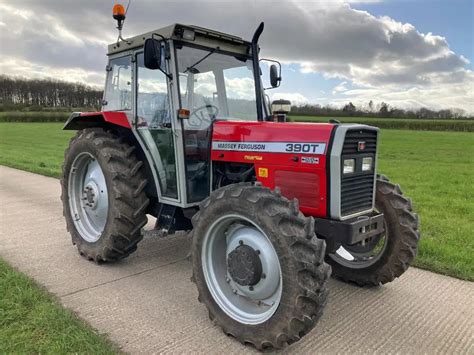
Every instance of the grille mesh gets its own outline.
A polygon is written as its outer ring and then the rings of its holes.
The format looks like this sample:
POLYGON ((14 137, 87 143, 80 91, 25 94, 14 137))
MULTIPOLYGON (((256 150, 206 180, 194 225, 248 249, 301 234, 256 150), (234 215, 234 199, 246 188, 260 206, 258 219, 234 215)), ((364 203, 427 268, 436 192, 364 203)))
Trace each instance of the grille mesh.
POLYGON ((360 129, 347 131, 342 152, 342 161, 348 158, 352 158, 356 160, 356 170, 354 174, 342 175, 341 182, 341 215, 345 216, 370 209, 372 208, 374 184, 374 169, 367 172, 362 172, 362 157, 372 156, 375 163, 375 158, 377 143, 377 131, 360 129), (364 142, 366 148, 362 151, 358 151, 358 146, 359 142, 364 142))

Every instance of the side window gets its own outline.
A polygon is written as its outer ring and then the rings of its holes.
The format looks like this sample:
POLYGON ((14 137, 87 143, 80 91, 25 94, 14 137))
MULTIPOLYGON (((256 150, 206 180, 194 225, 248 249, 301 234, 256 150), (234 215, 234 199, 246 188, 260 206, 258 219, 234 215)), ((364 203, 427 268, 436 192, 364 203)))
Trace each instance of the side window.
POLYGON ((146 127, 151 129, 165 126, 171 124, 171 118, 167 86, 167 82, 165 74, 158 70, 153 70, 147 69, 144 65, 144 56, 142 52, 137 55, 137 127, 146 127))
POLYGON ((132 106, 132 102, 131 63, 131 56, 113 59, 109 63, 110 70, 108 71, 105 96, 104 110, 111 111, 124 111, 131 110, 132 106))

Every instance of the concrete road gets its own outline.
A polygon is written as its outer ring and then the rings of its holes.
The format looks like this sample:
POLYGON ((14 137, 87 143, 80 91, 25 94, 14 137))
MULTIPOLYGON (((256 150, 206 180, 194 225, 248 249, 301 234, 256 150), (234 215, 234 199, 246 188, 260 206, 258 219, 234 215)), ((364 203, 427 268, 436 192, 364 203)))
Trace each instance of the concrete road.
MULTIPOLYGON (((0 256, 57 295, 62 303, 121 346, 124 351, 134 353, 188 352, 221 353, 255 351, 227 337, 209 321, 205 307, 198 303, 195 287, 190 281, 191 267, 186 258, 190 244, 186 235, 163 238, 145 237, 137 252, 127 259, 115 264, 98 266, 81 258, 72 245, 63 220, 58 180, 0 166, 0 256)), ((289 347, 285 352, 298 353, 467 353, 474 354, 474 320, 473 308, 474 284, 412 268, 402 278, 382 287, 371 289, 365 289, 345 284, 334 280, 330 281, 330 300, 323 317, 314 330, 301 341, 289 347)))

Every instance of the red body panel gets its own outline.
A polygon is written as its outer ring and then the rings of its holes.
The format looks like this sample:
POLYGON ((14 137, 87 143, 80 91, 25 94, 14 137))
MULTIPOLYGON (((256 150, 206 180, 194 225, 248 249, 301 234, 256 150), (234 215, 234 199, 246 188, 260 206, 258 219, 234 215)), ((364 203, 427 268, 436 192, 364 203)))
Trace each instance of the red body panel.
POLYGON ((300 209, 304 214, 320 217, 326 217, 327 207, 326 156, 331 134, 334 124, 296 123, 220 121, 215 123, 212 136, 213 146, 211 157, 213 161, 237 162, 254 164, 257 178, 263 185, 272 189, 278 186, 285 197, 298 199, 300 203, 300 209), (297 143, 296 148, 301 148, 300 142, 307 148, 315 147, 315 144, 303 144, 307 143, 321 143, 316 152, 302 152, 294 151, 295 145, 291 143, 297 143), (238 144, 229 144, 220 150, 218 142, 234 142, 238 144), (255 145, 255 150, 252 145, 240 144, 251 142, 264 143, 255 145), (278 148, 270 148, 268 143, 279 144, 278 148), (286 145, 292 151, 286 151, 286 145))
POLYGON ((131 129, 131 126, 128 120, 126 113, 118 111, 102 111, 100 112, 84 112, 80 113, 80 117, 97 116, 102 116, 103 120, 106 122, 110 123, 127 128, 131 129))

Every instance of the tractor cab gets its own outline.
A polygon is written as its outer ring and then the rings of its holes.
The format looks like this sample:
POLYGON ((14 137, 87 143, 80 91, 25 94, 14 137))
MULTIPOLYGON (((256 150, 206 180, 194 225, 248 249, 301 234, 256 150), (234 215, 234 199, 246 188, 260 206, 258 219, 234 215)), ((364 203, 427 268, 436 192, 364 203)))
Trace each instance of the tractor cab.
MULTIPOLYGON (((180 206, 188 206, 201 201, 211 193, 210 149, 212 122, 220 120, 247 121, 261 121, 272 117, 262 89, 257 40, 264 26, 259 27, 252 43, 234 36, 198 27, 176 24, 109 45, 106 83, 102 111, 124 111, 139 141, 143 143, 145 153, 153 164, 152 169, 159 184, 160 200, 180 206)), ((270 72, 271 81, 275 86, 279 85, 280 76, 278 67, 272 64, 270 72)))

